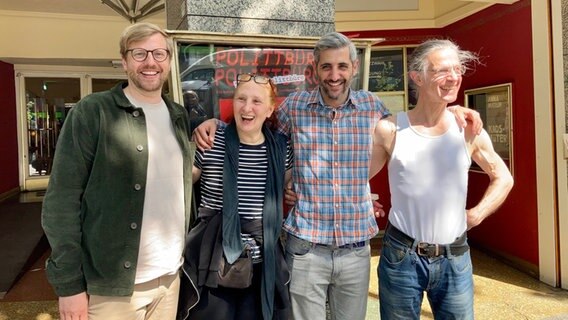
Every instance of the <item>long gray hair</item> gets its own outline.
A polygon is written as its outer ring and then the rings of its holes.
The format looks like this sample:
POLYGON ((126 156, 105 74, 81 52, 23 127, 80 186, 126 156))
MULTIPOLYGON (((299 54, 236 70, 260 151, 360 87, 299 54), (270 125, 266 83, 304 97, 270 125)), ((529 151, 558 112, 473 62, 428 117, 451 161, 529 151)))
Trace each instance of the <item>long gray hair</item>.
MULTIPOLYGON (((425 41, 415 48, 408 60, 408 71, 410 72, 414 71, 419 72, 425 75, 429 68, 428 56, 435 51, 443 49, 450 49, 456 52, 463 71, 462 74, 479 63, 479 58, 477 54, 469 51, 460 49, 459 46, 450 40, 442 39, 431 39, 425 41)), ((414 81, 410 80, 411 94, 418 95, 414 81)))
POLYGON ((460 49, 459 46, 450 40, 438 39, 431 39, 424 42, 414 49, 409 59, 408 67, 408 71, 426 72, 429 67, 427 57, 434 51, 445 49, 452 49, 457 53, 460 64, 462 65, 465 71, 473 67, 473 65, 479 62, 479 58, 475 53, 460 49))

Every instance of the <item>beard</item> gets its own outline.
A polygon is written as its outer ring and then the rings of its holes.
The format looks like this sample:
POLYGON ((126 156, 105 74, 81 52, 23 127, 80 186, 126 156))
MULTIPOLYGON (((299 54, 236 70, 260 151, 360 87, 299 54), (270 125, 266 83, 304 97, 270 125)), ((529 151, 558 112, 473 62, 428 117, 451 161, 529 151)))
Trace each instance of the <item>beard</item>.
MULTIPOLYGON (((328 83, 327 81, 324 81, 321 86, 320 86, 325 96, 332 100, 337 100, 343 97, 347 94, 349 88, 347 80, 343 80, 342 84, 339 86, 343 88, 339 91, 333 90, 335 91, 331 91, 331 87, 328 83)), ((334 87, 332 88, 336 88, 338 87, 334 87)))
POLYGON ((150 80, 144 78, 144 76, 134 70, 129 70, 127 73, 130 81, 139 89, 143 91, 150 92, 161 91, 162 87, 166 80, 163 72, 159 72, 159 78, 150 80))

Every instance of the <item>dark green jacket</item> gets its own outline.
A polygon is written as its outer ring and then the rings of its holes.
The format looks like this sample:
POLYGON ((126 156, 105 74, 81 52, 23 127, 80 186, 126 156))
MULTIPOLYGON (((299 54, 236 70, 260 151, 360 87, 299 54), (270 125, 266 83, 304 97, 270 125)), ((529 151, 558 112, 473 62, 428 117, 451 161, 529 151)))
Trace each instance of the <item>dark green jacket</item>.
MULTIPOLYGON (((57 143, 52 171, 42 210, 42 224, 52 249, 51 257, 47 261, 47 275, 58 296, 69 296, 85 291, 91 294, 107 296, 128 296, 133 292, 142 220, 148 160, 148 146, 145 116, 143 110, 132 105, 123 93, 124 82, 107 91, 92 94, 84 98, 71 110, 66 118, 57 143)), ((186 232, 191 222, 192 169, 195 147, 190 141, 188 116, 185 109, 164 97, 169 111, 173 127, 183 155, 186 221, 186 232)))

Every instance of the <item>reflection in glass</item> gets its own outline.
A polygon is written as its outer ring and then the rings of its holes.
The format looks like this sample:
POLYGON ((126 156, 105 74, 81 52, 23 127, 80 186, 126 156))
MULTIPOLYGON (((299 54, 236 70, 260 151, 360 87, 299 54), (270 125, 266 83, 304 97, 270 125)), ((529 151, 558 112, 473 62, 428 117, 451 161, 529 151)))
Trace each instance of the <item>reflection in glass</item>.
POLYGON ((404 80, 403 57, 403 53, 402 49, 397 49, 395 50, 387 50, 373 51, 371 55, 369 75, 369 91, 376 92, 381 92, 404 91, 404 80))
POLYGON ((50 174, 57 138, 64 120, 68 112, 80 98, 80 83, 79 79, 69 78, 37 78, 25 77, 26 99, 26 105, 28 150, 28 163, 29 167, 28 176, 41 176, 50 174))
MULTIPOLYGON (((466 107, 471 108, 479 112, 482 121, 485 129, 490 137, 495 150, 508 166, 511 172, 513 172, 513 165, 512 161, 513 157, 512 141, 513 137, 512 132, 512 96, 511 98, 512 86, 511 82, 487 87, 464 90, 466 107)), ((481 171, 477 165, 473 162, 472 169, 477 171, 481 171)))
MULTIPOLYGON (((309 91, 315 89, 318 84, 313 66, 313 49, 295 48, 248 48, 228 46, 218 46, 203 44, 196 44, 180 43, 178 49, 180 72, 179 76, 185 105, 191 117, 217 118, 227 121, 232 115, 232 98, 236 83, 236 74, 247 73, 253 73, 271 77, 278 89, 278 103, 284 100, 290 93, 304 90, 309 91)), ((362 81, 357 75, 353 82, 352 89, 362 89, 362 81)), ((359 49, 359 59, 362 59, 362 53, 359 49)))
POLYGON ((117 84, 126 80, 122 79, 92 79, 92 92, 100 92, 108 90, 112 88, 117 84))

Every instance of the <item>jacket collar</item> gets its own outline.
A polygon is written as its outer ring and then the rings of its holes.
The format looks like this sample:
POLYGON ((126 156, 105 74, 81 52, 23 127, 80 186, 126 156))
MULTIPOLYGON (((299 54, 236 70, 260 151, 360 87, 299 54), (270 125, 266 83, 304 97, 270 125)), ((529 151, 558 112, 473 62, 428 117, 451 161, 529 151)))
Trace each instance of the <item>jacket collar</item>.
MULTIPOLYGON (((128 87, 128 81, 123 81, 114 86, 111 90, 117 107, 122 108, 126 110, 131 112, 135 110, 136 108, 128 99, 124 93, 124 88, 128 87)), ((162 94, 162 99, 164 100, 169 111, 172 119, 176 119, 183 116, 183 111, 180 110, 180 108, 175 108, 173 102, 166 96, 162 94)))

